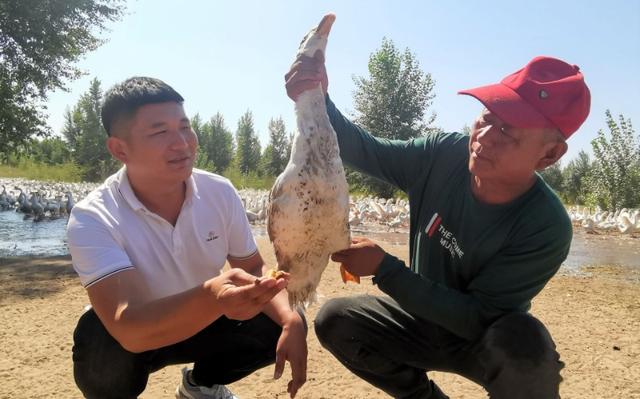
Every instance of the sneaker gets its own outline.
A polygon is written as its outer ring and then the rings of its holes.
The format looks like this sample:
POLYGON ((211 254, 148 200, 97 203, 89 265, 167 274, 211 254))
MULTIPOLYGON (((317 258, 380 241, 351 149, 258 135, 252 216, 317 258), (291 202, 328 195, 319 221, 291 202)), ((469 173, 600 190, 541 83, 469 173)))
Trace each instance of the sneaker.
POLYGON ((185 366, 182 370, 182 381, 177 387, 175 395, 176 399, 238 399, 225 385, 214 385, 211 387, 197 386, 193 385, 189 382, 187 376, 189 371, 185 366))

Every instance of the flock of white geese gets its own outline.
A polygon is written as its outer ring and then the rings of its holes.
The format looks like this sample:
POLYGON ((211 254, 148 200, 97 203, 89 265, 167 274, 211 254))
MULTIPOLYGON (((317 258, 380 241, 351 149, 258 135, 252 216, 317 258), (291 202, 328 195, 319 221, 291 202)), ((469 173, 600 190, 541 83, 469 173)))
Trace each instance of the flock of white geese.
POLYGON ((623 234, 632 234, 636 233, 640 234, 640 209, 630 209, 624 208, 614 211, 606 211, 599 208, 600 207, 593 208, 578 206, 573 206, 568 209, 569 215, 573 223, 582 226, 587 233, 597 234, 603 231, 618 231, 623 234))
MULTIPOLYGON (((20 212, 25 220, 40 222, 66 217, 73 206, 99 185, 95 183, 72 183, 37 181, 18 178, 0 178, 0 211, 11 211, 20 212)), ((365 231, 369 230, 406 232, 409 225, 409 205, 407 200, 402 198, 389 199, 367 196, 351 196, 349 222, 352 229, 365 231)), ((624 209, 609 211, 581 206, 572 206, 567 209, 570 217, 575 226, 581 226, 586 232, 595 234, 615 231, 625 234, 640 234, 640 209, 624 209)), ((243 189, 239 192, 249 223, 260 225, 266 222, 269 193, 265 190, 243 189)))
MULTIPOLYGON (((401 198, 389 199, 368 196, 352 197, 350 199, 349 222, 352 229, 362 230, 386 228, 387 231, 397 231, 409 228, 409 205, 407 200, 401 198)), ((248 219, 253 224, 260 224, 266 222, 269 192, 264 190, 258 190, 247 189, 239 191, 248 219)))

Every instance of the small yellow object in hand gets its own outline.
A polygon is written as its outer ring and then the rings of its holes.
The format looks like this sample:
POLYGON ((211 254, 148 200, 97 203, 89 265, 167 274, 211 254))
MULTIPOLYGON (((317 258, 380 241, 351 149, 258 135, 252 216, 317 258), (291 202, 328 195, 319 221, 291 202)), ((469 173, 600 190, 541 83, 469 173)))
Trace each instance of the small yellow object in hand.
POLYGON ((266 276, 272 278, 277 279, 284 278, 287 274, 286 272, 272 268, 267 272, 266 276))

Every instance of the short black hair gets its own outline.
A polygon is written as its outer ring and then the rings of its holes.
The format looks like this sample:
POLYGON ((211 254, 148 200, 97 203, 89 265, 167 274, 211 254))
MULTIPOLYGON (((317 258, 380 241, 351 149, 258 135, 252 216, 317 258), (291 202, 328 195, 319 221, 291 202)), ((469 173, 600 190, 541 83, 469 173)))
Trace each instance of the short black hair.
POLYGON ((180 104, 184 103, 184 98, 169 85, 158 79, 147 77, 132 77, 111 87, 106 93, 104 102, 102 106, 101 115, 102 123, 108 135, 111 136, 114 123, 120 118, 133 116, 138 109, 144 105, 167 102, 176 102, 180 104))

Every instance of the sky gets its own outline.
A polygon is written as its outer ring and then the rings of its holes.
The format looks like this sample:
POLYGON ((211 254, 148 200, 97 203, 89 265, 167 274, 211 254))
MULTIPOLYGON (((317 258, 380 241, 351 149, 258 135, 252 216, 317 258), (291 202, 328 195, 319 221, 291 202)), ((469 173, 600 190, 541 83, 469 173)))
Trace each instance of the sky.
POLYGON ((353 114, 354 75, 368 77, 367 65, 370 55, 380 47, 383 37, 390 38, 399 49, 409 48, 419 62, 422 70, 430 74, 435 83, 435 98, 429 110, 437 113, 435 124, 447 131, 460 131, 465 124, 470 125, 483 108, 476 99, 455 94, 460 90, 499 82, 505 76, 521 68, 536 55, 553 56, 579 66, 591 91, 592 102, 590 115, 578 132, 568 140, 569 150, 563 159, 564 163, 574 158, 581 149, 591 153, 591 143, 600 128, 606 130, 605 110, 609 109, 615 117, 622 114, 637 126, 640 122, 640 0, 597 0, 477 1, 395 1, 369 0, 315 1, 255 0, 215 1, 129 0, 122 20, 107 25, 108 30, 99 35, 107 41, 100 47, 87 55, 76 65, 87 74, 68 84, 68 93, 58 90, 48 95, 49 124, 57 134, 62 130, 65 110, 75 105, 94 77, 100 80, 104 90, 131 76, 151 76, 163 80, 182 94, 187 115, 198 113, 205 121, 220 111, 230 131, 235 132, 240 116, 250 109, 263 148, 268 143, 268 120, 281 116, 290 132, 295 129, 294 106, 284 90, 284 76, 292 62, 301 38, 329 11, 337 15, 329 39, 326 56, 330 95, 338 107, 347 115, 353 114))

